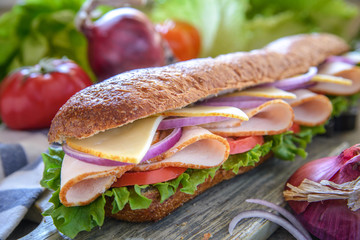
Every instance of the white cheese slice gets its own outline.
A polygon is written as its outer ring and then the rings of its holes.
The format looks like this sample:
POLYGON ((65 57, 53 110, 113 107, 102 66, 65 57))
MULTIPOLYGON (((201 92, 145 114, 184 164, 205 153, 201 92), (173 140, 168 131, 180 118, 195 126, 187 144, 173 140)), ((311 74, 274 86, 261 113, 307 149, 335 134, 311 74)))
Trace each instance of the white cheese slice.
POLYGON ((172 116, 193 117, 216 116, 219 116, 239 119, 245 121, 249 119, 247 115, 241 110, 239 108, 226 106, 195 106, 193 107, 188 107, 180 109, 166 111, 166 112, 161 113, 161 115, 166 116, 172 116))
POLYGON ((150 117, 138 120, 124 126, 108 130, 97 134, 91 137, 82 139, 69 138, 66 142, 72 148, 79 151, 103 158, 123 162, 133 163, 137 164, 141 161, 150 147, 154 136, 159 124, 163 118, 161 115, 157 117, 150 117))
POLYGON ((232 93, 223 96, 221 97, 226 97, 245 96, 258 97, 269 98, 273 98, 280 99, 278 98, 287 99, 295 99, 296 95, 292 93, 273 87, 255 87, 251 88, 236 92, 232 93))
POLYGON ((318 82, 324 82, 337 84, 344 85, 348 85, 346 86, 352 85, 353 81, 352 80, 341 77, 334 76, 325 74, 316 74, 311 80, 311 81, 318 82))

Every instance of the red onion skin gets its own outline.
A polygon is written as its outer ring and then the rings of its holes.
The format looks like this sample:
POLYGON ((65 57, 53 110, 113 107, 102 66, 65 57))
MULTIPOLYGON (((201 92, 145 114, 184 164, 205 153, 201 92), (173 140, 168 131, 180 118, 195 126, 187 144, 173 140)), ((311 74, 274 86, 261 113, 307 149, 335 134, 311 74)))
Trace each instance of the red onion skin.
MULTIPOLYGON (((287 182, 295 186, 299 186, 303 180, 306 178, 315 182, 319 182, 323 179, 329 179, 338 171, 339 167, 334 166, 336 162, 336 157, 326 157, 309 162, 304 165, 300 168, 291 176, 287 182)), ((308 207, 309 203, 305 201, 289 201, 288 203, 294 211, 298 214, 303 212, 308 207)))
POLYGON ((347 206, 345 200, 330 200, 326 201, 310 203, 304 212, 295 216, 298 218, 298 219, 309 232, 318 238, 324 240, 338 240, 359 239, 360 233, 360 211, 351 211, 347 206))
MULTIPOLYGON (((347 205, 347 201, 343 200, 325 200, 327 201, 309 203, 305 201, 288 201, 289 205, 295 213, 296 216, 309 232, 320 239, 326 240, 335 239, 341 240, 344 239, 360 239, 360 210, 354 211, 350 210, 347 205)), ((360 161, 360 145, 356 145, 345 150, 338 156, 322 158, 307 163, 300 168, 289 178, 288 183, 298 187, 304 178, 317 182, 324 180, 328 180, 333 182, 339 184, 355 180, 360 174, 360 169, 359 165, 360 161)))
POLYGON ((165 63, 165 56, 161 36, 155 30, 152 24, 145 15, 136 9, 126 8, 118 8, 107 13, 91 25, 82 26, 82 30, 88 40, 88 56, 91 67, 98 79, 100 81, 129 70, 148 67, 163 66, 165 63))

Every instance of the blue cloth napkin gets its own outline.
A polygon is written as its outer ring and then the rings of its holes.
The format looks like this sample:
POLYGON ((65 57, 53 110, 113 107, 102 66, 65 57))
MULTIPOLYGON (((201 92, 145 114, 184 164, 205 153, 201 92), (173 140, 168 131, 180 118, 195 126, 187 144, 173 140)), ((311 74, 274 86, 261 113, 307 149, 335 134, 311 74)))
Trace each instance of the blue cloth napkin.
POLYGON ((40 182, 43 172, 43 163, 41 157, 41 153, 45 152, 48 148, 47 135, 47 130, 39 131, 14 131, 7 128, 3 125, 0 125, 0 240, 6 239, 12 232, 25 216, 28 210, 39 196, 45 190, 40 186, 40 182))

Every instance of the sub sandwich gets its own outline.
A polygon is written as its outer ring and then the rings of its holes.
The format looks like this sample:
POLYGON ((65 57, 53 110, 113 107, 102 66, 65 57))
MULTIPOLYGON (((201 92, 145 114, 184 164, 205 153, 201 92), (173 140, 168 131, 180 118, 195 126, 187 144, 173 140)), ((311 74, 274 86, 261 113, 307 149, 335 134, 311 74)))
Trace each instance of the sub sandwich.
POLYGON ((82 231, 103 225, 105 215, 125 221, 138 222, 160 220, 189 200, 218 183, 250 170, 260 164, 272 155, 286 159, 292 159, 297 155, 305 155, 300 149, 310 141, 309 136, 318 132, 331 116, 332 104, 324 94, 338 94, 351 95, 360 91, 360 71, 349 57, 334 58, 349 51, 349 46, 340 38, 327 34, 308 34, 282 38, 259 50, 227 54, 216 57, 191 60, 163 67, 142 69, 126 72, 82 90, 69 99, 53 119, 48 138, 50 143, 57 143, 43 156, 45 167, 42 185, 54 191, 51 201, 54 205, 43 214, 52 217, 58 230, 72 238, 82 231), (331 92, 334 88, 340 92, 331 92))

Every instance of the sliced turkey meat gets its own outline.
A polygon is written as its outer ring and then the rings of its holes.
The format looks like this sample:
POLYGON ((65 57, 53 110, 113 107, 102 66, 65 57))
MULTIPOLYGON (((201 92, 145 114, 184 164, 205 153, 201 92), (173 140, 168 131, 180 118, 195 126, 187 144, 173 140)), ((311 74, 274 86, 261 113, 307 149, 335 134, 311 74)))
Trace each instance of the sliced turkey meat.
POLYGON ((295 119, 294 117, 294 122, 301 125, 306 126, 315 126, 320 125, 326 122, 330 116, 332 111, 332 105, 330 100, 326 96, 319 94, 314 93, 306 89, 300 89, 292 91, 297 97, 296 99, 287 99, 286 101, 290 104, 294 111, 295 119))
POLYGON ((103 166, 87 163, 76 159, 65 154, 63 161, 61 171, 61 188, 59 196, 61 202, 65 207, 86 205, 90 203, 107 190, 111 186, 113 182, 125 172, 133 168, 133 165, 119 166, 115 167, 103 166))
POLYGON ((208 130, 215 134, 222 136, 228 137, 233 136, 243 136, 266 135, 272 135, 281 133, 287 131, 291 127, 293 123, 294 115, 293 110, 290 105, 282 100, 277 99, 266 102, 255 108, 244 110, 244 112, 248 115, 249 119, 248 121, 241 121, 239 126, 233 127, 219 126, 215 128, 209 128, 208 130))
POLYGON ((319 93, 338 96, 341 95, 343 96, 352 95, 360 91, 360 68, 348 63, 342 62, 330 62, 328 63, 324 63, 319 69, 319 74, 331 75, 348 79, 352 81, 352 85, 346 85, 329 82, 319 82, 314 86, 309 88, 311 91, 319 93))

